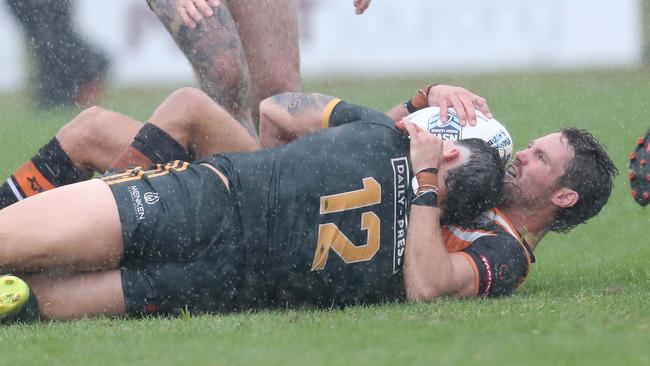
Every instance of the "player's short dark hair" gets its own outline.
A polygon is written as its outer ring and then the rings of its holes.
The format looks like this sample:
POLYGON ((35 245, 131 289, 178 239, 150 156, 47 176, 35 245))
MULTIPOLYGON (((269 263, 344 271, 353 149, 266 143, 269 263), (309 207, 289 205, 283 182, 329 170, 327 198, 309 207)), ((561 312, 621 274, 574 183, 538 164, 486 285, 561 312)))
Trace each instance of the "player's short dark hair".
POLYGON ((504 163, 501 159, 497 150, 484 141, 479 139, 457 140, 458 145, 465 147, 471 152, 467 162, 447 172, 445 184, 447 193, 444 203, 444 208, 441 219, 441 223, 472 227, 476 226, 482 213, 496 206, 501 202, 504 192, 504 163))
POLYGON ((565 233, 594 216, 601 210, 608 200, 612 190, 614 178, 619 172, 608 155, 604 146, 587 130, 574 128, 566 128, 559 131, 574 151, 574 157, 569 163, 564 174, 558 178, 556 184, 560 187, 567 187, 577 192, 579 196, 577 203, 573 206, 559 209, 551 224, 550 230, 565 233))

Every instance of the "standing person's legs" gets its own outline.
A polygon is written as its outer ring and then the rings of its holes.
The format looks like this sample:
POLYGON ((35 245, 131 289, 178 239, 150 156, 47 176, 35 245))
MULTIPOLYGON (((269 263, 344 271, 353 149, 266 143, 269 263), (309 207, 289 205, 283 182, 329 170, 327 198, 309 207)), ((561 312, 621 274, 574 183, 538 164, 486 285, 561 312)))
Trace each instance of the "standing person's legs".
POLYGON ((65 60, 58 58, 55 48, 59 47, 57 40, 60 35, 58 31, 62 24, 70 19, 66 18, 67 13, 62 11, 58 3, 29 0, 7 0, 10 8, 23 27, 25 34, 26 42, 33 51, 36 57, 37 75, 37 106, 44 108, 49 108, 64 105, 70 105, 72 100, 72 81, 65 64, 65 60))
POLYGON ((250 77, 244 49, 240 39, 237 26, 228 9, 223 3, 214 9, 214 16, 203 19, 194 30, 184 26, 177 11, 175 0, 149 0, 149 4, 191 63, 199 79, 202 88, 210 97, 227 110, 255 136, 257 127, 253 125, 251 114, 250 77))
POLYGON ((247 0, 245 1, 227 1, 228 7, 239 28, 239 34, 245 50, 251 77, 252 109, 252 114, 254 122, 257 128, 259 123, 259 103, 264 99, 280 92, 296 92, 301 90, 299 48, 298 26, 296 10, 294 0, 247 0))
POLYGON ((62 63, 63 73, 57 76, 65 80, 66 88, 67 105, 87 107, 97 102, 103 94, 103 83, 109 67, 109 61, 108 56, 92 45, 77 32, 73 23, 72 0, 47 0, 38 2, 39 7, 46 3, 49 8, 49 12, 39 8, 37 12, 46 13, 40 16, 45 22, 48 17, 55 17, 56 21, 52 23, 50 40, 48 57, 55 59, 62 63))
POLYGON ((73 26, 71 8, 71 0, 49 0, 45 1, 25 0, 7 0, 10 7, 15 15, 20 21, 25 31, 27 40, 34 51, 38 62, 38 103, 40 107, 47 108, 62 106, 72 106, 77 102, 87 105, 95 101, 102 93, 98 90, 90 90, 91 83, 96 89, 101 83, 109 66, 108 58, 85 41, 76 33, 73 26))

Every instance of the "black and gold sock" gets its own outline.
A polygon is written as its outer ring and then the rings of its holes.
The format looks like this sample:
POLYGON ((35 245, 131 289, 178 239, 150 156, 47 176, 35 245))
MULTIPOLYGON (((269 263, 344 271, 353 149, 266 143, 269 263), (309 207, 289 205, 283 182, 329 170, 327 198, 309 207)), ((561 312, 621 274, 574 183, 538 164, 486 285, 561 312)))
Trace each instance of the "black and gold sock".
POLYGON ((0 187, 0 208, 4 208, 16 202, 28 197, 56 187, 81 181, 91 177, 92 172, 79 170, 67 154, 61 147, 57 139, 55 137, 39 149, 38 153, 28 161, 18 168, 0 187))
POLYGON ((186 149, 177 141, 166 132, 157 126, 151 123, 146 123, 138 132, 130 146, 119 155, 111 165, 110 170, 117 171, 126 169, 138 166, 144 168, 148 168, 156 164, 160 164, 170 162, 176 160, 188 161, 190 156, 186 149))

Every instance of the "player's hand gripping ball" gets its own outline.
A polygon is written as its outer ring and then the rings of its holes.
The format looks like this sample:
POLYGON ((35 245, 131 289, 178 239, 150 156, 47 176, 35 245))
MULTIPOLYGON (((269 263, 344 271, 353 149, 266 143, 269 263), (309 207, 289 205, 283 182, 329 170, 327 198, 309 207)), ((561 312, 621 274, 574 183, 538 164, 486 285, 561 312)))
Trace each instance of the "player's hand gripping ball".
POLYGON ((448 108, 448 117, 447 122, 443 123, 440 119, 440 109, 437 107, 428 107, 417 111, 407 116, 408 120, 424 130, 440 137, 442 140, 453 141, 472 138, 478 138, 487 142, 493 147, 497 149, 503 161, 506 162, 511 156, 513 149, 513 141, 507 129, 497 120, 488 118, 476 109, 477 124, 473 126, 468 124, 461 126, 459 116, 453 108, 448 108))
POLYGON ((628 176, 632 189, 631 194, 632 196, 638 204, 645 207, 650 201, 650 166, 647 164, 650 164, 650 131, 649 129, 645 136, 638 139, 636 148, 629 156, 630 159, 628 176))

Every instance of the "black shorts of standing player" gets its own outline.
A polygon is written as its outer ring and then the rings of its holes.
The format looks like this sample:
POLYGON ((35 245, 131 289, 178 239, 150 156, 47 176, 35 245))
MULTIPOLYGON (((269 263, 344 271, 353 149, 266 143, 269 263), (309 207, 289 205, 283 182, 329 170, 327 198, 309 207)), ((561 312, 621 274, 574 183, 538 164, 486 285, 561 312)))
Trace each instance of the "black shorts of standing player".
POLYGON ((124 258, 121 264, 122 283, 128 315, 167 314, 178 315, 185 310, 192 312, 219 312, 232 311, 237 286, 241 279, 242 257, 237 239, 240 231, 238 215, 230 192, 215 172, 205 166, 177 161, 149 171, 135 169, 102 178, 110 187, 116 199, 122 228, 124 243, 124 258))
POLYGON ((638 204, 644 207, 650 203, 650 128, 646 133, 646 135, 637 139, 637 144, 634 151, 630 153, 629 159, 630 157, 628 177, 630 181, 631 189, 631 195, 638 204))

